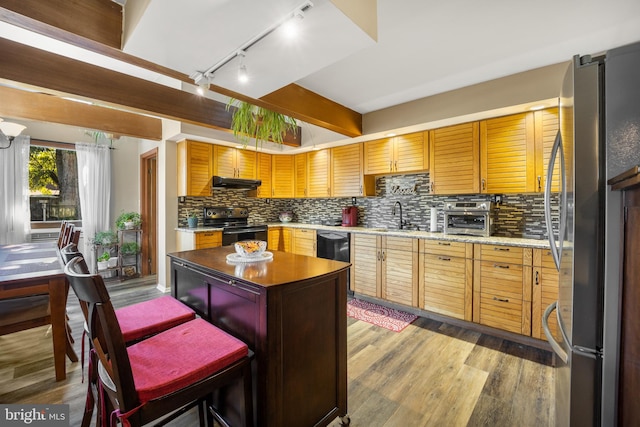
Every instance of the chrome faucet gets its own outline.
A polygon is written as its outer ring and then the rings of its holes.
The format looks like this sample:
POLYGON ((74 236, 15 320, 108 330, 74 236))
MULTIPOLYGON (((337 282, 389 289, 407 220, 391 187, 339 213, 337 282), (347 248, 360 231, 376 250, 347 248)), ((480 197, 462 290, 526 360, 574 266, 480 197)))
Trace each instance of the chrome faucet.
POLYGON ((399 220, 400 218, 399 225, 399 229, 403 229, 404 223, 403 219, 402 218, 402 206, 400 202, 401 201, 396 201, 392 209, 392 215, 396 216, 396 206, 400 207, 399 208, 399 220))

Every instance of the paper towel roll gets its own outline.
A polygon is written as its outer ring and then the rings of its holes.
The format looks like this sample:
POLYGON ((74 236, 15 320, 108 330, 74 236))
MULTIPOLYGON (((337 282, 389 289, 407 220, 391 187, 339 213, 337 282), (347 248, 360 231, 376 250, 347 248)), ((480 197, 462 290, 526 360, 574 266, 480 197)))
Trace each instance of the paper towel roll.
POLYGON ((437 232, 437 208, 435 207, 431 207, 430 212, 430 232, 437 232))

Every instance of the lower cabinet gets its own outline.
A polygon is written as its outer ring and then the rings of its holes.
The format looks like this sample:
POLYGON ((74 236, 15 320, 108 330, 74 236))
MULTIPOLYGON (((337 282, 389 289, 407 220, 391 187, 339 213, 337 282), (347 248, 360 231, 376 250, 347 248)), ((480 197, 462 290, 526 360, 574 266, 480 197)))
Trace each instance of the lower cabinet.
POLYGON ((390 236, 385 236, 362 234, 355 234, 354 239, 353 264, 354 264, 352 285, 354 292, 369 296, 385 299, 392 302, 414 307, 418 307, 418 300, 417 271, 419 254, 418 249, 418 239, 390 236))
POLYGON ((527 336, 531 334, 532 270, 532 249, 511 246, 476 244, 474 248, 474 285, 473 308, 473 321, 481 324, 527 336))
MULTIPOLYGON (((555 266, 552 256, 551 251, 546 249, 533 249, 533 260, 532 323, 532 337, 544 340, 546 339, 542 325, 542 319, 545 309, 551 304, 558 299, 559 273, 555 266)), ((552 334, 559 342, 563 339, 559 334, 557 319, 555 315, 549 316, 549 327, 552 334)))
POLYGON ((473 276, 473 243, 427 240, 423 240, 421 246, 420 290, 420 307, 432 312, 467 321, 472 321, 473 276))
POLYGON ((292 246, 292 229, 284 227, 269 227, 268 232, 268 248, 271 250, 275 250, 287 252, 291 252, 292 246))
POLYGON ((216 231, 194 232, 182 231, 177 231, 177 250, 182 251, 215 247, 222 245, 222 231, 216 231))
POLYGON ((291 252, 299 255, 303 255, 315 257, 317 253, 316 232, 314 229, 304 229, 294 228, 292 235, 292 248, 291 252))

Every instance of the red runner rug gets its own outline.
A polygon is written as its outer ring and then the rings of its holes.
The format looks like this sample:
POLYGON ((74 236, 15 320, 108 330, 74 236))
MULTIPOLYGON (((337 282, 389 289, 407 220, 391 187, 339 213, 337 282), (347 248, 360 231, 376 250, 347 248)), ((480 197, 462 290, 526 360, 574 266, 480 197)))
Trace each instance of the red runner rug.
POLYGON ((373 303, 357 299, 353 299, 347 302, 347 316, 397 332, 402 331, 417 318, 417 316, 406 312, 386 307, 373 303))

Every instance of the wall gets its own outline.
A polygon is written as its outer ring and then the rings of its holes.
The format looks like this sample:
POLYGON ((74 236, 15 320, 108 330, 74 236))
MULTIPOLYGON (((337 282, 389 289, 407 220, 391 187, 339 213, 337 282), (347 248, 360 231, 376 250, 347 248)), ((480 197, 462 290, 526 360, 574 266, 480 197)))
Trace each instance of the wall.
MULTIPOLYGON (((430 206, 435 205, 439 208, 438 223, 438 230, 443 231, 443 216, 441 210, 445 202, 454 201, 486 201, 491 199, 491 195, 437 196, 429 193, 429 174, 421 174, 388 176, 380 177, 377 181, 377 197, 356 198, 359 214, 359 224, 368 227, 398 227, 400 217, 392 215, 393 206, 398 200, 403 206, 403 219, 407 220, 410 229, 429 230, 430 206), (407 195, 392 194, 404 190, 412 193, 407 195)), ((257 199, 244 190, 216 190, 211 197, 186 197, 184 203, 178 203, 178 222, 180 227, 187 227, 187 213, 195 209, 202 224, 202 210, 204 206, 245 206, 249 208, 251 222, 256 223, 278 222, 278 214, 285 210, 292 211, 296 222, 316 224, 332 224, 341 220, 341 208, 352 204, 351 198, 307 199, 257 199)), ((546 239, 546 232, 543 207, 544 199, 542 194, 503 195, 501 204, 495 212, 495 235, 507 237, 521 237, 539 239, 546 239)))

